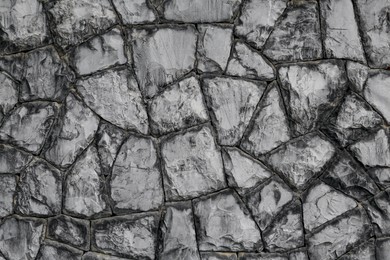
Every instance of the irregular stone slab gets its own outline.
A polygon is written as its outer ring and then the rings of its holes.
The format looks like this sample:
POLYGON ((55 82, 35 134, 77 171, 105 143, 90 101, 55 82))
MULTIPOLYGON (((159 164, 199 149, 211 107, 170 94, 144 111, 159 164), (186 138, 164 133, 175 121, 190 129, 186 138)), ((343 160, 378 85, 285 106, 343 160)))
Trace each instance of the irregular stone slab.
MULTIPOLYGON (((356 247, 346 254, 339 258, 341 260, 376 260, 375 246, 374 239, 373 241, 372 239, 367 242, 356 247)), ((378 239, 376 244, 380 243, 378 239)), ((384 259, 386 258, 382 258, 378 257, 378 259, 384 259)), ((377 252, 380 251, 379 249, 377 252)))
POLYGON ((220 77, 216 77, 214 78, 205 78, 204 81, 203 87, 208 105, 211 109, 212 113, 212 118, 216 127, 218 136, 218 140, 221 145, 234 145, 239 142, 243 134, 264 91, 265 87, 265 82, 253 82, 234 78, 220 77))
POLYGON ((176 26, 172 27, 136 29, 131 32, 131 37, 135 70, 141 91, 145 97, 152 97, 166 85, 190 72, 194 68, 195 60, 196 44, 197 36, 194 26, 176 26))
POLYGON ((325 165, 333 156, 335 152, 335 149, 332 144, 321 136, 315 133, 310 133, 310 134, 294 139, 277 149, 268 156, 267 161, 275 170, 279 172, 292 184, 299 189, 303 189, 313 177, 320 173, 325 165))
POLYGON ((199 250, 204 251, 261 251, 263 247, 260 235, 260 231, 251 217, 237 194, 230 190, 226 190, 221 192, 197 199, 193 200, 196 220, 195 222, 198 236, 198 242, 199 250))
POLYGON ((222 170, 223 165, 221 155, 219 150, 216 146, 213 136, 209 127, 205 126, 197 129, 192 129, 188 132, 175 135, 162 141, 161 152, 165 170, 163 170, 165 195, 167 200, 178 200, 192 198, 223 188, 226 184, 224 174, 222 170))
POLYGON ((267 152, 287 141, 291 138, 286 115, 284 110, 283 101, 279 94, 277 87, 277 82, 270 84, 259 104, 259 107, 255 114, 253 121, 253 125, 248 126, 250 129, 241 142, 240 146, 245 150, 256 156, 267 152))
POLYGON ((194 0, 165 0, 163 7, 163 17, 168 20, 191 23, 219 22, 231 21, 234 17, 238 10, 241 2, 241 0, 208 0, 201 2, 194 0))
POLYGON ((269 81, 275 79, 275 74, 274 70, 268 62, 258 53, 251 49, 245 44, 240 42, 236 42, 233 50, 232 57, 229 61, 226 73, 229 75, 243 77, 252 79, 256 79, 269 81))
POLYGON ((65 114, 63 118, 62 124, 58 124, 54 129, 53 140, 47 151, 45 153, 45 158, 57 165, 64 167, 71 165, 79 154, 85 149, 92 140, 98 128, 99 118, 88 108, 71 93, 66 99, 65 114))
POLYGON ((10 112, 17 103, 18 101, 18 93, 19 91, 16 82, 3 72, 0 72, 0 82, 2 82, 2 86, 0 90, 0 121, 2 121, 5 116, 10 112))
POLYGON ((62 173, 57 169, 50 165, 46 161, 38 159, 34 161, 21 173, 16 194, 16 211, 24 215, 28 215, 47 216, 59 214, 61 213, 62 199, 62 179, 63 181, 62 173))
POLYGON ((125 256, 136 259, 154 259, 155 255, 157 239, 157 233, 159 217, 160 213, 143 213, 119 217, 106 218, 92 221, 92 250, 120 256, 125 256))
POLYGON ((245 154, 236 148, 225 148, 223 151, 222 156, 224 164, 224 169, 227 176, 228 185, 233 188, 238 189, 238 192, 243 193, 253 190, 254 187, 268 179, 272 174, 261 162, 254 159, 245 154))
POLYGON ((202 94, 198 80, 194 76, 183 80, 166 89, 162 94, 156 96, 150 101, 148 105, 151 129, 153 133, 160 135, 186 128, 206 122, 209 119, 207 110, 204 103, 202 94))
POLYGON ((0 173, 7 173, 14 174, 18 173, 25 168, 25 166, 29 164, 29 163, 32 159, 32 155, 29 154, 23 151, 17 149, 11 146, 7 145, 0 144, 0 173))
POLYGON ((115 213, 120 213, 124 211, 146 211, 158 208, 163 202, 164 198, 161 176, 158 166, 159 162, 157 158, 157 153, 153 141, 149 138, 139 137, 132 134, 122 146, 114 163, 110 183, 110 196, 114 204, 113 209, 115 213))
POLYGON ((369 67, 366 66, 356 62, 351 61, 347 61, 346 65, 347 71, 347 75, 349 80, 352 84, 351 86, 353 90, 359 93, 362 93, 363 91, 364 86, 367 80, 369 72, 369 67))
POLYGON ((0 226, 0 250, 1 254, 8 259, 20 259, 31 260, 35 259, 43 239, 45 227, 45 220, 41 219, 31 218, 27 218, 11 217, 13 218, 8 218, 3 221, 0 226))
POLYGON ((201 259, 198 252, 194 222, 191 202, 178 202, 180 203, 168 204, 162 224, 160 225, 162 236, 162 242, 159 255, 161 260, 180 259, 197 260, 201 259))
POLYGON ((88 252, 83 255, 82 260, 126 260, 126 258, 122 258, 109 255, 102 254, 93 252, 88 252))
POLYGON ((289 260, 289 259, 286 254, 268 253, 259 253, 261 254, 253 253, 238 253, 238 260, 289 260))
POLYGON ((96 74, 88 78, 79 80, 76 84, 78 91, 87 105, 104 119, 119 127, 126 129, 130 129, 138 131, 144 134, 148 134, 148 118, 136 80, 127 69, 122 69, 118 70, 111 70, 96 74))
POLYGON ((390 254, 390 239, 388 238, 384 238, 382 239, 377 239, 376 242, 376 255, 377 259, 381 259, 388 260, 386 259, 390 254))
POLYGON ((197 26, 199 33, 197 45, 197 69, 203 72, 217 72, 224 71, 226 67, 230 54, 232 42, 232 33, 233 31, 231 27, 224 27, 212 25, 205 24, 197 26))
POLYGON ((288 112, 292 118, 294 130, 301 134, 309 131, 315 128, 322 120, 326 119, 341 100, 347 88, 347 79, 345 74, 344 66, 342 61, 330 60, 325 61, 304 63, 281 66, 278 71, 285 100, 288 112))
POLYGON ((388 108, 388 105, 390 101, 390 91, 388 87, 387 87, 390 83, 390 72, 384 71, 380 71, 378 72, 374 72, 369 74, 365 87, 364 92, 364 96, 368 102, 376 108, 385 118, 390 123, 390 112, 388 108))
POLYGON ((387 1, 374 1, 358 0, 356 2, 357 12, 359 15, 364 47, 367 55, 368 64, 372 67, 385 68, 390 65, 390 51, 389 47, 390 41, 390 34, 388 20, 386 20, 388 16, 388 11, 390 7, 390 3, 387 1))
POLYGON ((307 253, 307 252, 306 248, 300 248, 302 249, 298 249, 293 251, 289 253, 289 260, 309 260, 307 253))
POLYGON ((305 229, 311 231, 315 228, 320 226, 328 221, 332 220, 357 206, 356 202, 342 193, 323 183, 319 182, 310 187, 304 194, 303 197, 303 211, 304 225, 305 229))
POLYGON ((379 237, 390 235, 390 197, 389 190, 385 190, 374 197, 364 204, 373 225, 376 236, 379 237))
POLYGON ((322 58, 322 47, 320 27, 318 5, 316 0, 309 0, 307 1, 294 1, 288 6, 280 20, 275 26, 266 43, 264 46, 264 54, 272 60, 277 62, 288 61, 288 62, 295 61, 312 60, 322 58))
POLYGON ((48 240, 45 240, 43 245, 41 247, 38 254, 36 259, 39 260, 55 259, 58 260, 70 260, 68 259, 77 260, 81 260, 82 255, 83 251, 73 248, 67 245, 48 240))
POLYGON ((308 252, 310 259, 322 259, 326 260, 331 259, 336 259, 354 247, 358 243, 368 240, 372 234, 372 230, 369 221, 361 209, 354 210, 348 215, 333 221, 307 238, 308 244, 308 252))
POLYGON ((15 191, 16 189, 16 181, 17 183, 16 177, 10 174, 1 174, 0 177, 0 218, 2 218, 13 213, 14 208, 13 204, 15 191))
POLYGON ((324 43, 325 53, 327 58, 335 58, 356 60, 365 63, 365 58, 361 42, 355 17, 354 9, 351 0, 319 0, 322 22, 323 20, 324 38, 324 43))
POLYGON ((64 215, 60 215, 49 219, 48 218, 47 237, 60 242, 68 244, 80 249, 85 250, 89 250, 90 244, 90 221, 86 220, 74 218, 64 215))
POLYGON ((1 8, 0 15, 0 26, 2 29, 2 33, 0 39, 1 42, 0 53, 10 53, 38 47, 49 42, 48 35, 48 29, 46 23, 46 18, 40 1, 36 0, 18 0, 14 1, 2 1, 0 8, 1 8))
POLYGON ((79 45, 70 55, 71 64, 72 64, 78 74, 83 75, 89 74, 97 71, 111 67, 115 65, 125 64, 127 61, 124 50, 124 43, 121 34, 120 30, 117 28, 115 28, 102 35, 95 36, 84 43, 79 45))
POLYGON ((109 211, 108 206, 105 200, 103 180, 100 178, 101 172, 99 161, 96 148, 91 145, 77 160, 71 170, 67 175, 65 185, 64 211, 70 215, 85 217, 92 217, 104 215, 109 211))
POLYGON ((151 8, 149 8, 147 0, 134 0, 130 1, 122 0, 113 0, 113 3, 124 23, 129 25, 134 24, 140 24, 144 23, 153 22, 156 18, 151 8))
POLYGON ((53 30, 55 34, 54 38, 57 44, 63 48, 67 48, 71 45, 76 45, 91 37, 92 35, 100 33, 107 29, 117 22, 117 19, 113 8, 108 0, 99 0, 91 2, 87 0, 78 1, 78 0, 61 0, 48 3, 48 11, 54 26, 53 30))
POLYGON ((218 252, 201 252, 201 259, 204 260, 237 260, 237 255, 236 253, 218 252))
POLYGON ((284 11, 287 5, 288 0, 278 0, 274 1, 260 0, 250 0, 244 2, 238 22, 238 24, 235 29, 235 33, 240 36, 245 38, 246 41, 252 44, 259 49, 262 48, 269 36, 273 30, 276 22, 284 11))

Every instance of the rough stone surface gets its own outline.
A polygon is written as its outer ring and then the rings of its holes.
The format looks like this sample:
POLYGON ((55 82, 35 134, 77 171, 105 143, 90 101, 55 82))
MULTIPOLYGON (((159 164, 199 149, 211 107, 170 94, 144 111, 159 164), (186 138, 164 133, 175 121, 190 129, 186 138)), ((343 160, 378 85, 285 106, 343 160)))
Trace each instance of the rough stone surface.
POLYGON ((66 245, 51 241, 47 240, 46 239, 40 249, 36 259, 39 260, 53 259, 64 260, 74 259, 75 260, 81 260, 81 259, 83 252, 80 250, 75 249, 66 245))
MULTIPOLYGON (((369 241, 356 247, 346 254, 339 258, 341 260, 374 260, 376 259, 375 254, 375 245, 373 240, 369 240, 369 241)), ((383 259, 381 258, 377 257, 379 258, 377 259, 383 259)))
POLYGON ((381 237, 390 235, 390 199, 389 190, 385 190, 377 195, 373 198, 369 200, 365 206, 366 209, 373 225, 376 236, 381 237))
POLYGON ((149 6, 147 0, 134 0, 130 1, 122 0, 112 0, 113 3, 125 24, 140 24, 144 23, 153 22, 156 18, 155 14, 149 6))
POLYGON ((0 144, 0 173, 7 173, 14 174, 18 173, 28 165, 28 163, 32 160, 32 156, 29 154, 21 150, 15 148, 11 146, 7 145, 0 144))
POLYGON ((382 239, 378 239, 376 245, 376 253, 377 259, 383 259, 387 260, 390 253, 390 240, 389 238, 386 238, 382 239))
POLYGON ((351 88, 352 87, 356 92, 361 93, 363 90, 368 77, 369 71, 369 67, 366 66, 356 62, 351 61, 347 61, 346 66, 348 79, 352 84, 351 88))
POLYGON ((111 255, 107 255, 93 252, 88 252, 83 255, 82 260, 126 260, 126 258, 116 257, 111 255))
POLYGON ((236 253, 218 252, 201 252, 201 259, 204 260, 237 260, 237 255, 236 253))
POLYGON ((19 90, 17 85, 15 81, 10 77, 6 74, 2 72, 0 72, 0 80, 2 83, 2 87, 0 90, 0 123, 6 115, 12 110, 17 103, 18 101, 18 94, 19 90))
POLYGON ((1 174, 0 177, 0 217, 4 217, 13 213, 14 207, 13 203, 14 199, 14 196, 16 188, 16 177, 12 175, 8 174, 1 174))

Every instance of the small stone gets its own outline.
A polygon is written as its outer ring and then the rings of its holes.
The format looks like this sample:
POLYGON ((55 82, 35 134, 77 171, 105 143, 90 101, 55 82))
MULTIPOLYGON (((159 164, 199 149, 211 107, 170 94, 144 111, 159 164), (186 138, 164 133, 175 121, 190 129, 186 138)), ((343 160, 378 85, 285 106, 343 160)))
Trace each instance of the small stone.
POLYGON ((192 70, 195 65, 195 58, 197 35, 194 26, 176 26, 172 27, 151 29, 134 29, 131 34, 135 70, 140 86, 141 91, 145 97, 152 97, 166 85, 180 78, 192 70))
MULTIPOLYGON (((162 243, 160 251, 160 259, 163 260, 179 259, 194 260, 200 260, 200 258, 197 247, 197 243, 191 202, 178 202, 180 203, 168 204, 162 224, 160 225, 162 234, 162 243)), ((204 259, 202 254, 202 260, 204 259)))
POLYGON ((157 240, 157 233, 159 217, 160 213, 143 213, 119 217, 106 218, 92 221, 92 250, 115 255, 129 257, 133 259, 154 259, 155 255, 157 240))
POLYGON ((163 171, 164 177, 164 185, 166 198, 168 201, 192 198, 221 189, 226 186, 224 173, 222 169, 223 167, 221 154, 215 143, 215 141, 210 129, 207 125, 203 127, 194 129, 187 132, 178 134, 162 141, 161 154, 165 171, 163 171))
POLYGON ((247 78, 254 79, 264 80, 269 81, 275 79, 275 74, 274 70, 271 66, 260 54, 253 50, 243 43, 239 42, 236 42, 233 50, 232 57, 229 61, 226 73, 229 75, 247 78))
POLYGON ((65 215, 59 215, 48 220, 47 237, 57 241, 71 245, 82 250, 89 250, 90 244, 90 224, 88 220, 79 219, 70 217, 65 215))
POLYGON ((243 139, 240 145, 243 149, 256 156, 256 157, 269 151, 275 148, 281 144, 288 141, 291 137, 282 99, 279 94, 277 87, 277 82, 270 84, 259 104, 259 107, 255 114, 253 121, 253 125, 250 125, 250 129, 243 139))
POLYGON ((50 145, 45 153, 45 158, 57 165, 64 167, 70 166, 76 158, 88 145, 92 140, 97 130, 99 122, 99 118, 88 108, 71 93, 66 99, 66 107, 65 105, 66 112, 63 118, 62 123, 55 126, 52 144, 50 145))
POLYGON ((0 123, 7 114, 11 111, 18 102, 18 93, 19 91, 16 82, 3 72, 0 72, 0 80, 1 84, 0 93, 0 123))
POLYGON ((16 188, 16 177, 10 174, 1 174, 0 177, 0 218, 2 218, 12 214, 14 209, 13 203, 14 199, 14 196, 16 188))
POLYGON ((140 24, 144 23, 153 22, 156 18, 151 8, 149 8, 147 0, 134 0, 130 1, 122 0, 113 0, 113 4, 114 4, 124 23, 128 25, 136 24, 140 24))
POLYGON ((348 79, 352 84, 351 86, 353 90, 359 93, 363 93, 364 86, 367 80, 369 72, 369 67, 366 66, 356 62, 351 61, 347 61, 346 66, 348 79))
POLYGON ((238 260, 289 260, 289 259, 286 254, 268 253, 263 253, 259 254, 255 253, 239 253, 238 256, 238 260))
POLYGON ((205 24, 203 25, 198 25, 199 35, 198 39, 197 52, 197 58, 198 62, 197 67, 201 72, 217 72, 224 71, 226 67, 230 54, 232 42, 232 35, 233 29, 230 27, 224 27, 212 25, 205 24))
POLYGON ((117 65, 125 64, 128 61, 125 55, 124 44, 119 28, 115 28, 102 35, 98 35, 90 39, 86 42, 81 44, 70 54, 70 58, 71 62, 77 73, 81 75, 85 75, 117 65))
POLYGON ((19 106, 15 109, 12 112, 0 128, 0 139, 1 139, 15 145, 26 149, 34 153, 39 153, 50 131, 59 111, 59 104, 48 102, 32 102, 30 103, 26 103, 19 106))
POLYGON ((158 208, 163 202, 164 198, 161 176, 158 166, 159 162, 157 158, 157 154, 154 143, 152 139, 131 135, 122 146, 114 163, 110 182, 111 198, 114 204, 113 209, 115 213, 119 213, 129 211, 146 211, 158 208))
POLYGON ((45 240, 38 253, 36 260, 46 260, 50 259, 63 260, 81 260, 81 259, 83 252, 80 250, 78 250, 64 244, 61 244, 53 241, 45 240))
POLYGON ((235 29, 235 33, 240 36, 245 38, 247 42, 252 44, 259 49, 262 48, 269 36, 273 30, 276 22, 284 11, 287 5, 288 0, 277 0, 273 1, 263 0, 250 0, 244 2, 239 19, 238 24, 235 29))
POLYGON ((309 181, 311 179, 321 172, 323 168, 333 156, 335 152, 335 149, 332 144, 321 136, 315 133, 312 133, 307 135, 294 139, 272 152, 267 159, 268 163, 272 166, 272 168, 279 172, 292 184, 299 189, 305 188, 309 181))
POLYGON ((102 254, 93 252, 88 252, 83 255, 82 260, 127 260, 126 258, 122 258, 109 255, 102 254))
POLYGON ((76 84, 78 91, 87 105, 104 119, 121 128, 135 130, 144 134, 148 134, 148 118, 136 80, 127 69, 123 69, 119 70, 111 70, 96 74, 88 78, 79 80, 76 84))
POLYGON ((286 9, 279 22, 275 26, 266 43, 264 46, 264 54, 272 60, 277 62, 288 61, 288 62, 295 61, 313 60, 322 58, 322 47, 320 27, 318 7, 317 1, 313 0, 306 1, 293 1, 286 9))
POLYGON ((23 151, 17 149, 11 146, 0 144, 0 173, 6 173, 15 174, 20 173, 20 171, 24 169, 26 165, 30 164, 29 163, 32 159, 32 155, 29 154, 23 151))
POLYGON ((198 231, 198 240, 199 250, 204 251, 261 251, 263 246, 259 230, 240 199, 237 194, 230 190, 226 190, 221 192, 194 200, 194 211, 196 219, 196 227, 198 231))
POLYGON ((45 224, 45 220, 41 219, 32 218, 28 218, 12 217, 4 220, 0 225, 0 251, 3 256, 7 259, 16 259, 31 260, 35 259, 40 247, 42 241, 44 236, 45 224))
POLYGON ((390 255, 390 238, 384 238, 380 239, 380 238, 376 240, 376 259, 380 259, 387 260, 389 255, 390 255))
POLYGON ((364 92, 364 96, 368 102, 376 108, 385 118, 390 123, 390 110, 388 109, 388 105, 390 101, 390 91, 388 87, 390 83, 390 72, 386 71, 381 71, 379 72, 370 73, 366 82, 364 92))
POLYGON ((206 107, 205 107, 202 94, 198 80, 194 77, 190 77, 179 82, 168 88, 162 93, 156 96, 149 102, 148 106, 152 132, 160 135, 197 125, 205 122, 209 119, 206 107))
POLYGON ((237 260, 237 255, 236 253, 220 252, 201 252, 201 259, 204 260, 237 260))
POLYGON ((382 187, 386 187, 390 186, 390 168, 384 168, 378 167, 380 168, 371 168, 369 171, 371 172, 372 176, 376 182, 376 183, 382 187))
MULTIPOLYGON (((371 239, 367 242, 362 244, 351 250, 351 251, 339 258, 339 260, 376 260, 375 245, 374 241, 375 240, 371 239)), ((384 258, 380 258, 380 257, 377 259, 386 259, 384 258)), ((378 241, 377 239, 377 243, 378 245, 378 241)))
POLYGON ((205 78, 203 86, 209 108, 211 108, 215 126, 217 130, 219 143, 222 145, 234 145, 238 143, 242 137, 246 128, 263 93, 265 88, 265 82, 253 82, 234 78, 220 77, 216 77, 214 78, 205 78))
POLYGON ((374 198, 373 198, 366 202, 365 207, 367 211, 373 225, 376 236, 381 237, 390 235, 390 197, 389 190, 386 190, 376 195, 374 198))

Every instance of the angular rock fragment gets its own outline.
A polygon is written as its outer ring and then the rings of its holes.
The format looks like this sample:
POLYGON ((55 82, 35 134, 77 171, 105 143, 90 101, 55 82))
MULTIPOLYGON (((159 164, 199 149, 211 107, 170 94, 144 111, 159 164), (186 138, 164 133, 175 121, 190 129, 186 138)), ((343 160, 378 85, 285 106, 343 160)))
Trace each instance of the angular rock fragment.
POLYGON ((220 252, 201 252, 201 259, 204 260, 237 260, 237 255, 236 253, 220 252))
MULTIPOLYGON (((352 250, 338 259, 342 260, 367 260, 386 259, 380 257, 376 258, 375 248, 375 244, 373 239, 369 240, 369 241, 357 246, 357 247, 352 250)), ((378 241, 377 239, 377 243, 378 245, 378 241)))
POLYGON ((115 255, 129 257, 135 259, 154 259, 156 248, 158 223, 159 219, 159 213, 144 213, 118 217, 106 218, 92 221, 92 250, 115 255))
POLYGON ((232 31, 233 31, 231 27, 225 27, 210 25, 198 25, 199 34, 198 38, 197 49, 197 69, 203 72, 217 72, 224 71, 226 67, 230 54, 232 42, 232 31))
POLYGON ((273 1, 263 0, 250 0, 244 2, 238 24, 235 29, 235 33, 240 36, 245 38, 245 40, 253 45, 258 48, 262 48, 268 38, 270 34, 273 30, 276 22, 284 11, 287 5, 288 0, 277 0, 273 1))
POLYGON ((32 159, 32 155, 29 154, 23 151, 17 149, 11 146, 0 144, 0 173, 7 173, 14 174, 18 173, 25 168, 25 167, 32 159))
POLYGON ((134 59, 135 70, 141 90, 144 96, 151 97, 161 90, 165 85, 183 76, 194 69, 195 63, 196 42, 197 38, 195 28, 191 26, 178 26, 174 27, 165 27, 153 29, 149 28, 141 29, 136 29, 131 32, 131 36, 134 59))
MULTIPOLYGON (((162 236, 162 244, 160 250, 160 259, 163 260, 178 259, 199 260, 201 259, 198 252, 193 216, 191 202, 178 202, 180 203, 168 204, 162 224, 160 224, 162 236)), ((202 254, 202 260, 204 259, 202 254)))
POLYGON ((12 175, 8 174, 1 174, 0 177, 0 218, 4 217, 13 213, 14 208, 13 204, 15 191, 16 189, 16 177, 12 175))
POLYGON ((209 119, 206 107, 205 107, 202 94, 198 80, 194 76, 181 81, 165 90, 163 93, 154 97, 148 104, 151 130, 156 134, 164 134, 189 127, 206 122, 209 119))
POLYGON ((67 245, 48 240, 45 240, 38 253, 36 260, 46 260, 50 259, 63 260, 81 260, 81 259, 83 252, 80 250, 71 247, 67 245))
POLYGON ((129 25, 134 24, 140 24, 144 23, 153 22, 156 18, 153 11, 148 5, 147 0, 134 0, 130 1, 124 0, 113 0, 113 3, 121 17, 124 23, 129 25))
POLYGON ((113 209, 115 213, 119 213, 129 211, 146 211, 158 208, 163 202, 164 198, 161 176, 158 165, 157 153, 153 141, 149 138, 139 137, 132 134, 122 145, 114 164, 110 181, 110 196, 114 204, 113 209))
POLYGON ((267 61, 258 53, 251 49, 245 44, 240 42, 236 42, 233 50, 232 57, 229 61, 226 73, 229 75, 242 77, 246 78, 264 80, 269 81, 275 79, 275 73, 273 69, 267 61))
POLYGON ((289 128, 286 115, 284 110, 283 101, 279 94, 277 87, 277 83, 271 83, 265 93, 259 104, 259 108, 255 113, 253 124, 250 124, 249 130, 241 142, 240 146, 245 150, 256 156, 267 152, 278 146, 282 143, 287 141, 291 138, 290 135, 289 128))
POLYGON ((212 116, 217 131, 219 143, 222 145, 235 145, 240 141, 258 103, 265 89, 265 83, 261 82, 252 82, 234 78, 220 77, 213 78, 205 78, 203 86, 209 108, 211 108, 212 116))
POLYGON ((4 220, 0 225, 0 252, 5 258, 10 259, 26 259, 30 260, 35 259, 43 239, 45 227, 45 220, 41 219, 31 218, 25 218, 13 217, 4 220))
POLYGON ((353 90, 359 93, 362 93, 363 91, 364 86, 367 80, 369 72, 369 67, 366 66, 356 62, 348 61, 347 61, 346 65, 348 80, 352 83, 351 88, 352 86, 353 90))
POLYGON ((79 219, 70 217, 65 215, 60 215, 55 217, 48 219, 47 233, 47 237, 53 240, 68 244, 77 248, 84 250, 89 250, 90 244, 90 224, 88 220, 79 219))
POLYGON ((66 100, 65 114, 62 120, 62 123, 55 126, 52 142, 45 153, 45 158, 57 165, 64 167, 71 165, 79 154, 85 149, 92 140, 94 135, 98 128, 99 118, 88 108, 72 94, 69 94, 66 100))
POLYGON ((381 239, 377 239, 376 242, 376 259, 382 259, 387 260, 389 255, 390 255, 390 238, 383 238, 381 239))
POLYGON ((54 30, 55 36, 54 38, 57 44, 63 48, 67 48, 71 45, 76 45, 91 37, 92 35, 100 33, 110 27, 117 22, 117 19, 113 8, 108 0, 99 0, 95 1, 81 0, 60 0, 58 1, 52 1, 48 3, 48 10, 51 19, 54 24, 54 30))
POLYGON ((364 96, 368 102, 376 108, 385 118, 390 123, 390 110, 388 109, 388 105, 390 101, 390 91, 388 87, 390 83, 390 72, 386 71, 380 71, 371 73, 370 72, 366 82, 364 92, 364 96))
POLYGON ((260 235, 260 231, 251 217, 237 194, 230 190, 224 191, 194 200, 194 211, 196 219, 195 223, 197 228, 199 251, 261 251, 263 246, 260 235))
POLYGON ((347 80, 343 63, 335 60, 326 60, 326 61, 303 63, 281 66, 278 73, 281 81, 281 86, 283 91, 288 113, 290 114, 295 131, 302 134, 315 128, 320 122, 328 117, 333 109, 340 102, 347 87, 347 80))
POLYGON ((88 252, 83 255, 82 260, 127 260, 127 258, 122 258, 109 255, 102 254, 93 252, 88 252))
POLYGON ((277 62, 288 61, 288 62, 295 61, 312 60, 322 58, 322 47, 319 16, 317 0, 308 0, 306 1, 293 1, 286 9, 280 20, 279 20, 264 46, 264 54, 272 60, 277 62))
POLYGON ((142 97, 135 79, 127 69, 115 69, 96 74, 88 78, 79 80, 76 84, 78 92, 89 107, 106 120, 117 126, 126 129, 130 129, 138 131, 144 134, 148 134, 148 119, 145 108, 143 104, 142 97))
POLYGON ((387 236, 390 235, 390 197, 389 190, 385 190, 374 197, 364 204, 373 225, 375 233, 377 237, 387 236))
POLYGON ((0 72, 0 80, 1 84, 0 95, 0 123, 6 115, 10 112, 17 103, 18 101, 18 93, 19 91, 16 82, 3 72, 0 72))
POLYGON ((170 201, 175 200, 186 199, 196 197, 222 188, 226 186, 224 173, 222 169, 223 167, 221 154, 215 143, 213 136, 209 127, 205 126, 197 129, 192 129, 188 132, 175 135, 167 139, 163 140, 161 148, 162 158, 164 165, 165 171, 163 171, 164 177, 164 184, 166 199, 170 201))
POLYGON ((320 173, 325 165, 333 156, 335 152, 335 149, 332 144, 321 136, 315 133, 313 133, 294 139, 272 152, 267 159, 268 163, 277 171, 281 173, 289 182, 299 189, 303 189, 308 183, 308 181, 320 173))

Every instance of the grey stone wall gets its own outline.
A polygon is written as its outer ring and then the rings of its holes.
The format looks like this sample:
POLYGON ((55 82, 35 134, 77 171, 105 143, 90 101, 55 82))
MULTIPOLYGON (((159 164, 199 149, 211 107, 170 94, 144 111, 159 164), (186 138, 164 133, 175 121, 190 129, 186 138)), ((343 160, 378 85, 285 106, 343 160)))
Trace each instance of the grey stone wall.
POLYGON ((131 259, 192 260, 390 260, 390 136, 390 0, 0 0, 0 260, 110 260, 131 259))

